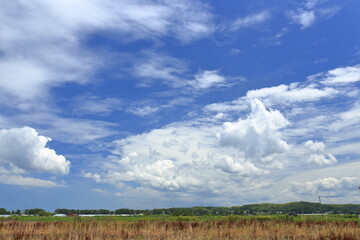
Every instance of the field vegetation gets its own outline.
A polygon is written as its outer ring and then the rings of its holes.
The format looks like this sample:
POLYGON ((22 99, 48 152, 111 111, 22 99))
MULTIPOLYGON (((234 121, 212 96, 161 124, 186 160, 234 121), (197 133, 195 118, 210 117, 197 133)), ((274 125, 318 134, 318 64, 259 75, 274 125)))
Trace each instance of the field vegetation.
POLYGON ((312 217, 304 216, 290 217, 286 215, 274 215, 270 216, 154 216, 110 217, 42 217, 23 216, 6 218, 0 219, 0 239, 9 240, 29 239, 30 240, 45 239, 49 240, 62 239, 83 239, 85 240, 106 239, 181 239, 276 239, 349 240, 360 239, 360 223, 359 219, 352 216, 347 216, 333 215, 312 217))

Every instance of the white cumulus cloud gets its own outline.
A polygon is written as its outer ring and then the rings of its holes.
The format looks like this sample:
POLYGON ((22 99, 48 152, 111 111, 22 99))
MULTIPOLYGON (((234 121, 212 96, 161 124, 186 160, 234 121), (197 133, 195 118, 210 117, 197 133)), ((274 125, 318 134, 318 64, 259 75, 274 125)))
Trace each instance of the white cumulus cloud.
POLYGON ((115 142, 116 146, 108 162, 102 164, 102 168, 89 172, 85 172, 82 176, 93 179, 98 183, 109 183, 127 191, 135 184, 142 187, 159 191, 168 196, 174 194, 179 197, 184 194, 195 198, 204 195, 215 196, 232 195, 237 189, 241 188, 240 194, 255 187, 262 188, 270 184, 269 175, 274 170, 280 170, 283 159, 281 155, 289 151, 292 147, 281 138, 281 130, 290 124, 278 110, 267 110, 259 100, 253 100, 250 104, 252 109, 248 116, 233 122, 222 123, 222 118, 200 119, 187 122, 179 122, 138 135, 130 136, 115 142))
POLYGON ((52 149, 46 147, 46 145, 51 139, 47 137, 39 135, 35 129, 28 127, 22 127, 24 128, 1 129, 0 132, 0 164, 10 164, 25 171, 46 172, 57 174, 66 174, 69 172, 70 162, 66 160, 64 156, 58 154, 52 149))
POLYGON ((326 194, 326 192, 331 193, 329 194, 334 194, 337 192, 340 196, 339 192, 343 193, 345 191, 353 190, 353 191, 357 190, 360 180, 358 177, 344 177, 338 178, 332 177, 328 177, 326 178, 322 178, 314 181, 310 181, 303 183, 293 182, 292 185, 291 189, 296 193, 301 194, 310 194, 321 193, 326 194))
POLYGON ((308 163, 313 164, 315 164, 321 166, 328 165, 332 165, 336 163, 337 161, 336 157, 331 154, 325 152, 326 145, 322 142, 314 142, 310 140, 309 140, 303 144, 307 152, 304 157, 308 163))
POLYGON ((287 126, 289 123, 279 111, 275 110, 267 111, 263 104, 259 100, 255 99, 251 103, 252 109, 251 114, 245 119, 240 119, 236 122, 225 122, 222 130, 219 135, 219 140, 221 145, 235 147, 240 151, 245 153, 245 158, 256 159, 264 162, 266 158, 274 154, 281 153, 287 151, 290 146, 283 140, 282 140, 278 130, 287 126))

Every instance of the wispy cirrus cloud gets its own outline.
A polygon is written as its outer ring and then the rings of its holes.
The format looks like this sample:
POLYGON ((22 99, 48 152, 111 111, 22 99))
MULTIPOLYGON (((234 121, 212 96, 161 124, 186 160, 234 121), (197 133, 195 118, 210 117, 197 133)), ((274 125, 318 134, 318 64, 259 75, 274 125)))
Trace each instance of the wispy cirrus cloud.
POLYGON ((126 111, 141 117, 147 116, 152 114, 157 113, 162 110, 167 110, 171 109, 175 107, 184 106, 188 105, 194 102, 194 99, 190 97, 184 97, 186 96, 182 97, 175 97, 171 99, 167 99, 160 102, 147 101, 143 101, 137 102, 131 104, 127 107, 126 111))
POLYGON ((204 89, 209 88, 213 86, 225 86, 226 84, 226 78, 218 73, 220 71, 216 70, 199 70, 194 76, 194 80, 190 81, 189 84, 193 86, 196 89, 204 89))
POLYGON ((309 79, 312 80, 321 79, 321 82, 325 85, 333 86, 334 85, 345 85, 353 83, 360 81, 360 64, 357 65, 344 67, 340 67, 329 71, 324 73, 314 74, 316 75, 309 76, 309 79))
POLYGON ((215 103, 207 105, 205 109, 210 111, 221 112, 228 112, 239 110, 246 110, 247 108, 243 106, 245 100, 248 99, 257 98, 264 102, 266 106, 278 106, 295 105, 299 103, 310 103, 322 100, 335 98, 339 96, 346 96, 352 98, 358 97, 358 91, 351 87, 360 80, 359 65, 355 65, 353 66, 340 67, 328 71, 308 76, 304 82, 294 82, 287 85, 283 84, 276 86, 257 89, 247 91, 246 95, 230 102, 215 103))
POLYGON ((98 96, 80 96, 76 98, 75 97, 73 104, 73 109, 75 115, 106 115, 112 113, 112 112, 121 110, 123 107, 123 102, 121 99, 112 97, 104 98, 102 98, 98 96))
POLYGON ((311 26, 317 21, 321 19, 326 19, 330 18, 336 14, 341 8, 338 6, 326 6, 322 3, 326 3, 327 1, 308 0, 302 4, 303 6, 295 10, 288 11, 288 15, 291 20, 295 23, 301 25, 301 29, 305 29, 311 26))
POLYGON ((19 175, 1 175, 0 173, 0 184, 15 185, 25 187, 38 187, 42 188, 63 187, 64 185, 60 183, 60 184, 50 180, 44 180, 31 177, 27 177, 19 175))
POLYGON ((240 17, 234 20, 230 25, 229 30, 232 31, 237 31, 246 28, 252 27, 265 22, 271 18, 271 14, 269 10, 264 10, 266 11, 261 11, 257 13, 243 17, 240 17))
POLYGON ((212 15, 205 4, 200 2, 178 1, 168 1, 164 2, 154 1, 100 1, 96 0, 86 1, 55 1, 51 2, 40 0, 32 2, 13 1, 9 2, 3 1, 3 6, 0 11, 0 37, 2 57, 0 59, 0 90, 4 96, 12 97, 15 102, 26 102, 30 100, 47 98, 49 93, 49 88, 63 85, 68 82, 79 83, 86 83, 93 80, 93 74, 101 67, 102 61, 82 44, 82 40, 92 33, 99 31, 106 31, 120 35, 128 41, 139 39, 154 39, 164 36, 171 36, 184 43, 205 37, 212 32, 212 15))
POLYGON ((54 140, 65 143, 80 144, 86 144, 93 143, 100 139, 115 135, 119 132, 113 128, 117 126, 117 124, 112 122, 97 120, 83 118, 65 117, 52 112, 42 111, 26 112, 8 116, 4 116, 3 125, 7 128, 13 128, 19 126, 29 125, 31 122, 31 127, 35 128, 41 133, 52 137, 54 140))
POLYGON ((146 51, 146 52, 135 58, 132 69, 131 68, 130 73, 138 78, 138 85, 142 87, 150 87, 156 84, 162 83, 172 88, 181 88, 183 93, 189 92, 193 93, 212 88, 231 86, 235 81, 239 82, 245 79, 241 77, 230 77, 222 75, 219 70, 204 70, 200 69, 195 73, 191 73, 189 69, 189 65, 186 61, 157 52, 151 51, 146 51))
POLYGON ((141 80, 139 83, 140 86, 146 87, 153 84, 157 82, 162 82, 166 84, 175 88, 183 87, 187 85, 185 79, 183 79, 187 77, 188 66, 186 61, 169 56, 165 54, 161 54, 153 51, 147 51, 140 56, 135 58, 133 67, 130 72, 135 76, 140 78, 141 80))
POLYGON ((299 24, 301 25, 303 29, 307 28, 314 24, 317 19, 317 18, 314 11, 308 11, 304 10, 300 9, 302 10, 298 10, 295 12, 291 12, 290 15, 294 22, 299 24))
POLYGON ((293 83, 289 85, 281 85, 273 87, 268 88, 264 88, 256 90, 252 90, 248 91, 246 96, 249 98, 258 98, 262 99, 269 105, 275 104, 279 104, 282 102, 288 103, 290 104, 294 102, 310 102, 322 99, 323 98, 330 98, 335 96, 339 92, 335 89, 330 87, 321 87, 314 85, 308 84, 293 83))

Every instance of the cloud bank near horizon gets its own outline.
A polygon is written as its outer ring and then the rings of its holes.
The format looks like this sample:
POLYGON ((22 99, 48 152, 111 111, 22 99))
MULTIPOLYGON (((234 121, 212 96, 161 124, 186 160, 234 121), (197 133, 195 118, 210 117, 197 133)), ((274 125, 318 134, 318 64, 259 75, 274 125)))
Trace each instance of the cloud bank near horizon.
MULTIPOLYGON (((84 172, 83 177, 94 179, 99 184, 107 183, 123 190, 125 196, 131 197, 134 192, 146 189, 165 201, 174 197, 186 202, 186 198, 198 199, 204 195, 216 203, 229 202, 235 197, 244 198, 244 194, 249 194, 249 198, 256 196, 267 201, 278 201, 280 197, 268 192, 275 187, 277 183, 292 175, 294 171, 318 170, 333 166, 346 164, 342 157, 338 159, 332 152, 337 144, 342 142, 342 147, 352 146, 351 140, 348 144, 340 137, 332 124, 349 124, 341 130, 357 128, 358 121, 357 110, 353 110, 354 100, 356 105, 357 93, 349 94, 349 90, 356 81, 348 81, 350 73, 352 79, 358 79, 360 75, 355 77, 358 65, 350 67, 339 68, 308 77, 308 81, 248 91, 246 95, 232 102, 216 103, 204 107, 201 117, 182 122, 178 122, 138 135, 134 135, 114 142, 115 147, 107 162, 102 165, 102 171, 84 172), (323 109, 319 103, 335 101, 340 96, 345 97, 352 103, 346 108, 329 108, 328 103, 323 109), (329 76, 335 76, 341 84, 335 90, 328 81, 329 76), (332 115, 313 111, 317 105, 319 111, 331 111, 332 115), (335 136, 339 137, 336 141, 332 140, 335 136), (236 120, 237 115, 243 116, 236 120)), ((295 187, 287 189, 286 199, 295 199, 301 196, 305 198, 310 196, 300 191, 295 187)), ((348 189, 354 188, 356 184, 355 176, 347 176, 344 171, 341 179, 353 179, 348 189)), ((321 191, 325 188, 315 188, 321 180, 314 179, 313 191, 321 191)), ((338 200, 345 195, 328 197, 334 201, 338 200)), ((301 186, 308 183, 298 182, 293 186, 301 186)), ((359 156, 355 147, 352 152, 359 156)))

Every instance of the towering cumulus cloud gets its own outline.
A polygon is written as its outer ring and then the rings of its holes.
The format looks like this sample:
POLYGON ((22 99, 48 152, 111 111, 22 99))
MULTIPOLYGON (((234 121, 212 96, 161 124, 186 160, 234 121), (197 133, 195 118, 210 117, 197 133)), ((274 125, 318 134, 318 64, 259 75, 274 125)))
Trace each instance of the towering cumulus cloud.
POLYGON ((25 171, 46 172, 57 174, 66 174, 69 172, 70 162, 66 160, 64 156, 56 154, 54 150, 46 147, 46 145, 51 139, 44 136, 39 136, 38 132, 34 129, 29 127, 22 127, 24 128, 0 129, 0 164, 10 166, 13 168, 21 169, 25 171))
POLYGON ((115 147, 109 161, 103 163, 102 167, 94 172, 84 172, 84 177, 91 178, 98 183, 109 183, 121 189, 123 196, 130 197, 138 191, 149 191, 157 197, 161 195, 165 201, 175 197, 183 202, 189 197, 200 200, 204 196, 222 201, 225 196, 247 198, 253 198, 259 191, 254 190, 265 189, 274 184, 272 176, 287 169, 290 173, 294 168, 315 168, 334 165, 337 159, 326 151, 326 145, 322 142, 309 140, 304 143, 291 141, 286 138, 284 131, 291 130, 289 127, 290 123, 279 110, 267 109, 261 100, 253 98, 243 102, 250 107, 250 113, 234 121, 224 121, 216 117, 202 118, 170 124, 162 128, 138 135, 129 136, 114 142, 115 147))
POLYGON ((117 147, 110 161, 103 166, 103 172, 84 173, 85 177, 92 178, 99 183, 109 183, 122 188, 128 189, 135 184, 139 186, 169 194, 175 191, 181 191, 189 194, 193 197, 204 195, 217 195, 230 194, 240 187, 244 189, 250 186, 262 186, 267 184, 262 177, 269 174, 271 170, 281 166, 281 162, 277 159, 278 155, 286 152, 291 148, 281 137, 281 129, 287 126, 288 122, 278 110, 267 110, 261 101, 254 99, 250 103, 252 109, 248 116, 233 122, 218 122, 213 119, 200 119, 190 122, 179 122, 139 135, 130 136, 115 142, 117 147))
POLYGON ((278 130, 287 126, 289 123, 279 111, 275 110, 267 111, 265 107, 261 101, 254 99, 251 103, 252 113, 245 119, 240 119, 236 122, 225 122, 222 130, 219 135, 220 145, 234 147, 240 151, 245 153, 245 157, 250 159, 263 161, 265 157, 278 153, 286 152, 289 148, 288 144, 280 138, 280 134, 278 130))

